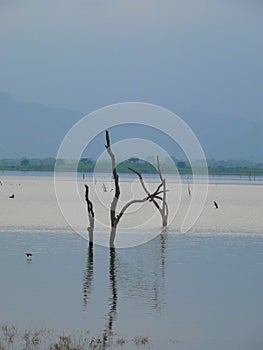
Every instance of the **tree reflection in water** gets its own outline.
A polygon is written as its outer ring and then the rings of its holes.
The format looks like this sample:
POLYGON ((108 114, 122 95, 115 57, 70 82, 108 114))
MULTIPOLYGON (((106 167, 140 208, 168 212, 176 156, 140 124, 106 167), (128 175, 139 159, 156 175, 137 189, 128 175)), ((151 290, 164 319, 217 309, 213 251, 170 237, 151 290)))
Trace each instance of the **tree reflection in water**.
POLYGON ((83 304, 84 308, 86 308, 89 301, 90 301, 92 292, 92 288, 94 271, 93 252, 93 246, 91 245, 89 245, 87 257, 86 266, 84 277, 83 286, 83 304))
MULTIPOLYGON (((153 240, 141 246, 132 248, 118 250, 118 254, 114 247, 109 248, 109 274, 108 291, 109 289, 108 303, 109 309, 107 315, 107 321, 104 328, 103 335, 103 350, 111 339, 109 339, 113 334, 113 325, 117 318, 118 298, 118 289, 120 288, 125 291, 124 298, 140 300, 145 305, 156 311, 160 311, 165 298, 163 294, 165 290, 165 277, 167 246, 167 234, 165 231, 153 240)), ((92 291, 92 287, 94 276, 94 256, 93 247, 89 246, 88 250, 87 261, 83 284, 83 302, 85 309, 91 300, 92 291)))
POLYGON ((110 252, 109 271, 109 285, 110 289, 109 302, 109 310, 107 323, 104 330, 103 337, 103 344, 105 347, 107 346, 109 337, 112 335, 113 323, 116 319, 117 315, 117 308, 118 292, 117 279, 116 258, 116 250, 113 246, 109 248, 110 252))

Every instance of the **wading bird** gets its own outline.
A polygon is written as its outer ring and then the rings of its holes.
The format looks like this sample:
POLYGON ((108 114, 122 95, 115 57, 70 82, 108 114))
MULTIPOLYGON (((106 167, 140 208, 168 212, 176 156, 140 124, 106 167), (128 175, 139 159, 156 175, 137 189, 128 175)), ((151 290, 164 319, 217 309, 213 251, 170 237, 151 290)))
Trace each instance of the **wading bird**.
POLYGON ((219 207, 216 201, 212 202, 214 203, 214 206, 217 210, 219 207))

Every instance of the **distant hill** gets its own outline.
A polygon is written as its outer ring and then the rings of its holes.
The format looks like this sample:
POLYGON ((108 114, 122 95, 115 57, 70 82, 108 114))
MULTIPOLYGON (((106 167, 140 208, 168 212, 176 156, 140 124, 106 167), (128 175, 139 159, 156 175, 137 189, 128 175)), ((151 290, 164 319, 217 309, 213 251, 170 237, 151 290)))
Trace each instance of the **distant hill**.
POLYGON ((55 156, 58 148, 65 134, 72 125, 84 115, 80 113, 70 111, 63 109, 46 107, 42 105, 34 103, 25 103, 16 101, 7 94, 0 92, 0 158, 13 158, 26 156, 29 157, 40 157, 55 156))
MULTIPOLYGON (((0 93, 0 158, 20 158, 24 156, 32 158, 36 157, 43 158, 56 156, 58 148, 64 136, 74 123, 86 114, 61 108, 53 108, 34 103, 26 103, 17 101, 13 99, 6 93, 0 93)), ((179 112, 178 115, 186 121, 196 134, 205 152, 207 158, 226 159, 245 159, 258 161, 263 159, 263 121, 251 121, 231 116, 219 115, 215 113, 187 112, 179 112)), ((182 157, 178 150, 173 143, 154 131, 147 131, 139 127, 136 128, 134 137, 138 137, 152 139, 154 143, 160 141, 167 146, 167 149, 170 154, 181 159, 182 157)), ((130 137, 129 129, 120 127, 116 129, 114 137, 116 141, 126 137, 130 137)), ((91 148, 99 153, 104 150, 104 136, 96 138, 94 145, 91 148)), ((88 152, 87 157, 96 157, 96 154, 92 154, 88 152)))
POLYGON ((231 116, 214 113, 186 112, 179 115, 181 116, 192 128, 199 140, 206 154, 206 158, 229 159, 242 159, 263 160, 263 121, 252 121, 231 116))

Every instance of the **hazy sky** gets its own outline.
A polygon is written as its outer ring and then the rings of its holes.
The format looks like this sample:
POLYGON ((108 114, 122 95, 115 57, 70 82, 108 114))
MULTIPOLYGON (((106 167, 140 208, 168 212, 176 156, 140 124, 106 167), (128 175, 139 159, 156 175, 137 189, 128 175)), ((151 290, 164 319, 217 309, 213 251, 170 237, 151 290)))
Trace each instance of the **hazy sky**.
POLYGON ((15 98, 19 100, 39 102, 47 105, 64 107, 87 113, 99 107, 118 102, 133 101, 151 102, 168 108, 175 112, 192 111, 220 113, 254 119, 263 119, 262 109, 263 73, 263 0, 101 0, 0 0, 0 90, 8 92, 15 98))

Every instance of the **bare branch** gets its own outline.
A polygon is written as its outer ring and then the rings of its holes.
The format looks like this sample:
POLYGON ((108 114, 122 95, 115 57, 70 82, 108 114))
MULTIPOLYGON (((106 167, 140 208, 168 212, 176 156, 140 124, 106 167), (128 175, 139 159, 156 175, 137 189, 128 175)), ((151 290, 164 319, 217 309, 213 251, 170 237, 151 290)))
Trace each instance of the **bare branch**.
POLYGON ((128 208, 132 205, 138 203, 143 203, 149 200, 149 201, 153 201, 155 197, 159 195, 158 194, 162 193, 162 191, 158 191, 156 190, 155 192, 151 194, 151 193, 145 197, 141 199, 136 199, 132 200, 123 206, 123 207, 119 213, 117 217, 117 223, 118 223, 120 219, 128 208))
POLYGON ((155 193, 159 192, 160 188, 164 185, 161 183, 157 188, 155 192, 155 193))
POLYGON ((108 130, 106 130, 106 143, 105 147, 108 148, 110 148, 110 139, 108 130))
MULTIPOLYGON (((157 155, 157 168, 159 176, 161 180, 161 184, 160 184, 155 192, 153 197, 148 201, 153 203, 155 205, 159 212, 162 218, 163 222, 163 226, 166 226, 167 224, 168 210, 168 206, 166 200, 166 195, 164 192, 167 192, 166 188, 166 184, 165 180, 162 175, 160 167, 159 157, 157 155), (157 202, 156 199, 162 201, 162 209, 160 206, 157 202), (162 186, 164 186, 164 187, 163 191, 159 191, 162 186), (158 196, 158 195, 162 193, 164 193, 162 197, 158 196)), ((127 168, 131 171, 137 175, 144 190, 147 195, 150 196, 150 193, 145 184, 142 176, 141 173, 131 168, 127 168)))
MULTIPOLYGON (((142 176, 139 172, 131 168, 127 168, 131 171, 137 175, 141 184, 142 187, 147 195, 150 195, 150 193, 145 184, 142 176)), ((151 200, 159 211, 161 214, 161 209, 158 203, 153 199, 151 200)), ((156 196, 156 199, 160 199, 161 201, 161 198, 156 196)))
MULTIPOLYGON (((129 167, 128 168, 129 170, 136 174, 139 178, 139 179, 143 181, 142 175, 137 171, 129 167)), ((147 192, 147 189, 146 190, 147 192)))
POLYGON ((124 205, 117 217, 117 224, 127 209, 132 205, 137 203, 141 203, 145 202, 149 199, 148 196, 142 199, 137 199, 137 200, 135 199, 131 201, 124 205))

